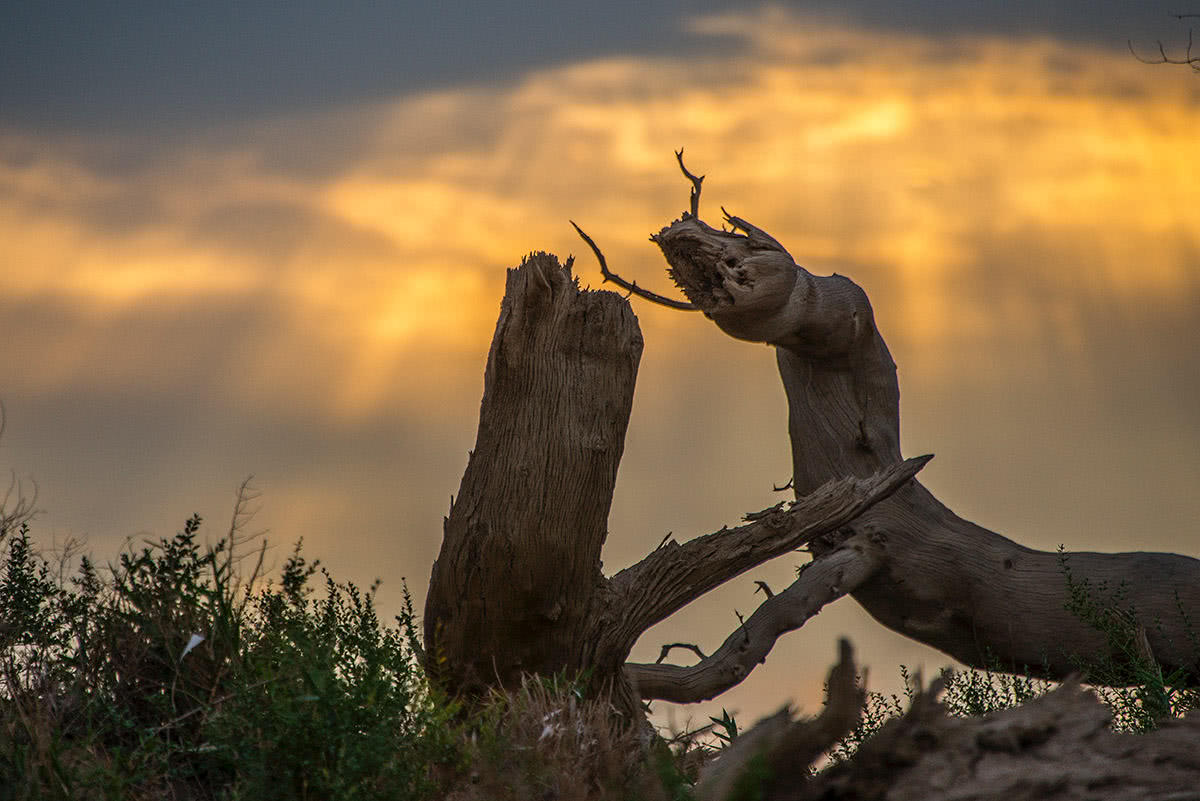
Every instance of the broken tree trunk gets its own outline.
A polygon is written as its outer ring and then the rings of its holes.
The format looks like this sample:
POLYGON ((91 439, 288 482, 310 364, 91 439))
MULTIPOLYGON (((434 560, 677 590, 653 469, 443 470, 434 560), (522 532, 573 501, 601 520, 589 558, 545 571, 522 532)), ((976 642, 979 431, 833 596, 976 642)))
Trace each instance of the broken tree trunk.
POLYGON ((644 341, 630 305, 612 292, 580 292, 569 270, 550 255, 538 252, 508 274, 506 290, 488 358, 477 440, 458 493, 445 520, 443 545, 432 572, 425 617, 426 652, 434 661, 435 673, 456 690, 474 693, 488 686, 515 686, 523 673, 576 672, 592 666, 591 644, 579 638, 593 613, 596 590, 601 586, 600 555, 644 341))
MULTIPOLYGON (((755 566, 839 529, 910 480, 928 457, 889 464, 876 475, 831 481, 785 509, 782 504, 747 518, 749 522, 684 542, 663 544, 638 563, 607 579, 601 571, 600 554, 631 405, 642 338, 628 301, 612 292, 581 291, 569 269, 551 255, 538 253, 510 272, 486 368, 477 441, 445 524, 442 546, 432 571, 424 618, 426 668, 433 679, 449 691, 469 698, 490 687, 515 687, 523 674, 588 673, 592 692, 609 694, 620 711, 639 718, 638 670, 622 670, 631 648, 645 630, 713 588, 755 566)), ((659 677, 655 687, 670 686, 670 678, 659 677)))
MULTIPOLYGON (((972 665, 1061 679, 1085 666, 1103 664, 1108 672, 1087 677, 1105 683, 1133 683, 1144 670, 1176 671, 1200 680, 1200 634, 1188 621, 1200 621, 1200 560, 1164 553, 1056 553, 1033 550, 956 516, 915 480, 837 532, 812 543, 817 566, 836 552, 855 583, 846 589, 879 623, 972 665), (865 542, 872 547, 847 552, 846 544, 865 542)), ((794 490, 798 498, 834 477, 870 475, 899 460, 899 395, 896 367, 878 329, 865 291, 844 276, 816 276, 801 268, 774 238, 741 218, 725 215, 731 231, 713 229, 698 218, 695 191, 691 211, 653 237, 670 265, 669 273, 695 306, 726 333, 740 339, 774 345, 788 401, 794 490)), ((807 614, 766 610, 761 630, 779 632, 801 625, 807 614)), ((673 667, 676 678, 702 671, 717 655, 690 668, 673 667)), ((637 670, 666 675, 666 668, 640 665, 637 670)))

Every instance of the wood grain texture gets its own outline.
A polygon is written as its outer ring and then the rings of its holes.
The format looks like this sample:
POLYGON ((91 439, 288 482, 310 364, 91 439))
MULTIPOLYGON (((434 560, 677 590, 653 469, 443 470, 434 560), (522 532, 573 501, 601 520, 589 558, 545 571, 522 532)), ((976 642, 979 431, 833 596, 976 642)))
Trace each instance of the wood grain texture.
POLYGON ((1183 801, 1200 798, 1200 714, 1166 722, 1157 730, 1143 734, 1117 733, 1108 728, 1112 710, 1073 682, 1018 707, 975 718, 948 717, 932 692, 919 694, 906 716, 890 722, 860 748, 853 760, 809 779, 800 772, 782 773, 758 796, 766 801, 885 801, 1134 801, 1183 801))
POLYGON ((535 253, 510 273, 487 363, 477 439, 456 498, 445 521, 441 551, 433 567, 424 622, 427 655, 434 672, 461 692, 517 683, 521 674, 580 670, 590 665, 580 637, 604 580, 600 572, 600 557, 643 344, 640 330, 628 302, 614 293, 581 291, 569 270, 549 254, 535 253))
MULTIPOLYGON (((794 492, 801 498, 834 477, 868 476, 902 460, 899 444, 899 391, 895 365, 877 327, 866 294, 845 276, 815 276, 799 266, 775 239, 741 219, 726 215, 734 231, 720 231, 687 214, 654 236, 683 291, 724 331, 734 337, 776 345, 779 370, 788 399, 794 492)), ((812 548, 818 559, 849 537, 866 533, 881 546, 884 564, 851 594, 878 622, 974 666, 1033 672, 1062 679, 1088 660, 1130 661, 1127 653, 1069 606, 1071 595, 1060 554, 1030 549, 955 515, 915 480, 864 513, 834 537, 814 541, 812 548)), ((1098 605, 1111 604, 1129 614, 1130 630, 1145 635, 1147 658, 1168 673, 1180 668, 1200 681, 1200 634, 1187 621, 1200 621, 1200 561, 1177 553, 1069 553, 1067 566, 1077 586, 1085 582, 1098 605)), ((1106 680, 1124 681, 1119 672, 1106 680)))
POLYGON ((658 699, 679 703, 690 703, 711 699, 742 682, 758 664, 763 663, 779 637, 802 626, 826 605, 850 592, 867 580, 882 563, 879 552, 866 539, 849 541, 836 551, 808 565, 787 589, 763 602, 750 616, 729 635, 717 651, 692 666, 627 663, 626 672, 643 699, 658 699))

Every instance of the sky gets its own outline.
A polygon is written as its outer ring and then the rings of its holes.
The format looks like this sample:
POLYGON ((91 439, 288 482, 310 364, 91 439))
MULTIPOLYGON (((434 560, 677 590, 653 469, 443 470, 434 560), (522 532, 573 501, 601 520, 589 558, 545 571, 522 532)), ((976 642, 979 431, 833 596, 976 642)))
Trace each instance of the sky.
MULTIPOLYGON (((702 215, 724 207, 769 231, 811 272, 846 274, 865 288, 899 367, 904 454, 936 453, 921 479, 955 512, 1035 548, 1200 552, 1200 181, 1200 76, 1183 67, 1141 64, 1130 52, 1183 54, 1188 28, 1171 2, 923 2, 451 4, 297 3, 8 3, 0 13, 0 391, 6 414, 0 468, 38 492, 34 535, 48 548, 79 537, 102 563, 129 541, 172 535, 195 512, 213 540, 226 532, 237 486, 249 475, 260 494, 253 528, 266 530, 277 566, 298 539, 341 580, 381 581, 380 607, 398 610, 403 577, 421 607, 442 521, 474 440, 485 360, 508 268, 534 249, 578 256, 576 274, 596 289, 601 276, 567 219, 580 223, 627 279, 670 293, 663 260, 647 237, 680 214, 688 195, 671 151, 684 146, 690 169, 705 176, 702 215)), ((770 349, 730 340, 700 317, 634 302, 646 343, 603 559, 608 573, 639 560, 664 538, 706 534, 779 500, 790 466, 784 397, 770 349)), ((747 722, 789 700, 812 712, 841 634, 854 641, 875 690, 896 690, 900 663, 932 673, 950 659, 882 629, 846 598, 785 639, 744 684, 706 706, 654 705, 659 719, 681 724, 727 707, 747 722)), ((802 556, 754 569, 646 633, 633 658, 652 661, 663 642, 693 641, 710 652, 755 605, 754 579, 785 586, 802 556)))

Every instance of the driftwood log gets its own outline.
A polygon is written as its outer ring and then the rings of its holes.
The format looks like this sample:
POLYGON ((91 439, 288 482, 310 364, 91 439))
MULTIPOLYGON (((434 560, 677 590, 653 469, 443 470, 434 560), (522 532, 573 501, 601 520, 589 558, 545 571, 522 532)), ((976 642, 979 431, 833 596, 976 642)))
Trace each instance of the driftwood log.
MULTIPOLYGON (((488 360, 477 441, 445 524, 441 551, 433 567, 424 620, 427 669, 445 688, 469 696, 491 686, 515 686, 523 673, 587 673, 594 691, 610 693, 622 711, 640 717, 639 699, 706 700, 743 681, 782 634, 800 627, 825 604, 848 593, 882 624, 973 666, 1026 671, 1058 680, 1104 658, 1119 672, 1089 680, 1132 681, 1137 670, 1151 669, 1199 678, 1197 635, 1187 620, 1200 620, 1200 561, 1182 555, 1149 553, 1071 553, 1067 559, 1073 585, 1066 580, 1062 555, 1032 550, 956 516, 913 478, 929 457, 903 460, 899 444, 899 392, 895 367, 863 290, 844 276, 816 276, 801 268, 774 238, 744 220, 726 214, 729 231, 714 229, 698 217, 700 181, 684 169, 693 186, 690 212, 653 236, 690 303, 672 302, 675 308, 697 309, 733 338, 774 345, 788 400, 795 503, 748 515, 746 525, 660 546, 640 562, 606 577, 600 557, 643 341, 627 299, 610 292, 580 290, 570 268, 548 254, 535 253, 510 272, 488 360), (805 544, 815 557, 790 588, 765 600, 714 653, 689 666, 625 662, 642 632, 723 582, 805 544), (1071 607, 1072 589, 1082 587, 1113 615, 1106 627, 1071 607)), ((664 300, 612 274, 587 235, 605 276, 642 298, 664 300)))
POLYGON ((973 718, 952 717, 938 701, 942 678, 916 694, 907 713, 886 723, 847 760, 812 775, 807 768, 855 726, 863 702, 849 645, 841 642, 841 660, 829 673, 827 703, 819 718, 795 721, 787 707, 748 730, 704 768, 695 794, 698 801, 726 801, 750 796, 765 801, 1024 801, 1200 801, 1200 711, 1164 723, 1148 734, 1117 733, 1110 728, 1112 710, 1074 680, 1020 706, 973 718))

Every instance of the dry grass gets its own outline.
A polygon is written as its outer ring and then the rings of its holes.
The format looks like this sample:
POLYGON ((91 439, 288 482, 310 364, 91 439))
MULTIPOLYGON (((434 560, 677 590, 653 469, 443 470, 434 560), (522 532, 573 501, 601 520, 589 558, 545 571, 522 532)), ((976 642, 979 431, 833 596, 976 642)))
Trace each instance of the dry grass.
POLYGON ((509 692, 494 691, 465 737, 464 751, 468 761, 446 801, 606 801, 620 799, 667 800, 660 777, 649 766, 647 742, 638 728, 626 726, 610 703, 603 699, 587 699, 577 684, 562 680, 527 677, 519 689, 509 692))

